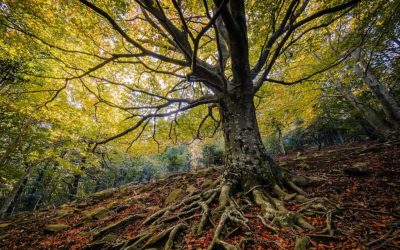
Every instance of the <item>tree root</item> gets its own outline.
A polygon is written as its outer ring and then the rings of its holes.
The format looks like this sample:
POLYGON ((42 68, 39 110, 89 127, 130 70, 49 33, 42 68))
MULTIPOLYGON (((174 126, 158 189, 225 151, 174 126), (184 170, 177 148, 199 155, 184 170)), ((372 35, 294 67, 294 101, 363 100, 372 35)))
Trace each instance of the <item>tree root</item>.
MULTIPOLYGON (((176 241, 180 232, 188 229, 190 224, 196 219, 197 225, 192 228, 194 234, 201 235, 206 227, 210 225, 215 228, 211 242, 207 249, 211 250, 216 248, 232 250, 235 249, 240 249, 240 244, 235 246, 224 240, 239 230, 250 231, 254 231, 249 224, 249 219, 254 217, 247 217, 241 212, 255 204, 261 209, 261 214, 257 215, 264 227, 274 233, 279 232, 277 226, 300 228, 311 230, 315 228, 304 219, 302 213, 325 213, 327 226, 323 232, 333 236, 333 217, 336 207, 323 199, 316 199, 308 200, 304 197, 306 193, 298 186, 298 182, 292 179, 283 181, 288 189, 284 189, 277 184, 271 187, 272 195, 266 192, 263 186, 257 185, 240 195, 240 199, 236 200, 231 193, 233 187, 229 184, 216 182, 207 189, 199 193, 195 193, 179 202, 170 205, 156 212, 147 218, 142 224, 150 228, 135 237, 123 243, 122 247, 118 248, 123 250, 142 249, 153 247, 171 249, 176 241), (294 198, 303 202, 301 209, 296 212, 287 210, 284 205, 284 201, 289 200, 294 198), (328 209, 320 203, 325 202, 331 205, 334 209, 328 209), (234 224, 236 228, 229 233, 225 230, 234 224), (166 228, 166 225, 175 221, 179 222, 173 226, 166 228), (218 201, 218 206, 212 209, 213 205, 218 201), (250 199, 243 197, 247 195, 250 199)), ((305 182, 306 178, 302 176, 301 180, 305 182)))
MULTIPOLYGON (((262 222, 264 225, 268 225, 266 221, 268 220, 272 223, 280 226, 293 227, 299 227, 307 229, 314 229, 314 227, 305 221, 303 217, 298 213, 288 211, 284 206, 282 201, 270 196, 259 189, 256 189, 252 191, 255 203, 261 208, 262 213, 261 217, 263 218, 262 222)), ((271 226, 266 227, 269 229, 271 226)))

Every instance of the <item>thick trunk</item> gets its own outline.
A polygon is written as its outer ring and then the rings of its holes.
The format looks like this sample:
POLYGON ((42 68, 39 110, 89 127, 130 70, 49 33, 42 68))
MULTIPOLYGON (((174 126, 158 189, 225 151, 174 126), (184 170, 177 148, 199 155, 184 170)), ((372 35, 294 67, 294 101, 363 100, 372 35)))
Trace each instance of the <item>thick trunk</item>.
POLYGON ((355 71, 363 80, 365 82, 376 98, 381 104, 382 108, 386 115, 388 119, 396 125, 400 124, 400 105, 396 101, 394 97, 390 95, 388 90, 386 88, 378 79, 373 73, 370 67, 368 67, 367 63, 362 57, 359 50, 357 50, 352 54, 354 59, 358 62, 355 66, 355 71))
POLYGON ((253 98, 252 94, 241 93, 234 96, 231 95, 224 98, 220 103, 220 112, 222 117, 222 121, 224 133, 225 145, 225 169, 224 178, 226 182, 234 188, 249 190, 255 186, 265 184, 272 186, 278 182, 281 175, 280 169, 267 154, 261 139, 258 126, 253 98))

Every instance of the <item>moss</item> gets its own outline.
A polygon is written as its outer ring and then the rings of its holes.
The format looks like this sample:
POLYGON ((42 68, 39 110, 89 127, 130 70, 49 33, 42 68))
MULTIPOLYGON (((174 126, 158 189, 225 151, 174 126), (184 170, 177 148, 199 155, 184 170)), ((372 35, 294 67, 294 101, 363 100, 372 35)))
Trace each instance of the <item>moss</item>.
POLYGON ((116 242, 114 241, 118 238, 117 237, 115 234, 109 233, 111 234, 107 234, 104 238, 103 236, 102 241, 109 242, 116 242))
POLYGON ((99 192, 93 194, 90 196, 96 200, 100 200, 111 197, 114 194, 115 190, 115 189, 105 189, 107 190, 103 190, 99 192))
POLYGON ((191 194, 195 192, 199 190, 193 185, 189 185, 186 189, 186 193, 187 191, 190 195, 191 194))
POLYGON ((45 231, 50 232, 58 232, 63 231, 69 228, 69 226, 65 224, 50 224, 46 226, 45 231))
POLYGON ((95 208, 86 212, 84 212, 84 217, 87 219, 101 219, 105 218, 108 214, 108 208, 104 207, 98 207, 96 208, 95 208))
POLYGON ((213 185, 213 180, 209 179, 205 179, 202 184, 201 187, 204 188, 210 186, 212 183, 213 185))
POLYGON ((159 206, 149 206, 151 207, 147 207, 146 209, 152 211, 157 211, 161 209, 159 206))
POLYGON ((2 223, 1 225, 0 223, 0 228, 4 228, 12 224, 10 223, 2 223))
POLYGON ((9 234, 3 234, 5 235, 0 235, 0 240, 1 240, 9 236, 9 234))
POLYGON ((70 209, 66 208, 65 209, 61 209, 56 211, 56 215, 61 218, 70 214, 73 214, 75 210, 74 209, 70 209))
POLYGON ((183 190, 181 188, 177 188, 179 189, 176 189, 169 194, 165 201, 166 204, 167 202, 167 204, 172 202, 175 201, 182 192, 183 190))
POLYGON ((309 237, 308 236, 304 236, 302 237, 298 237, 296 240, 296 241, 294 249, 297 250, 306 250, 308 245, 310 241, 309 237))

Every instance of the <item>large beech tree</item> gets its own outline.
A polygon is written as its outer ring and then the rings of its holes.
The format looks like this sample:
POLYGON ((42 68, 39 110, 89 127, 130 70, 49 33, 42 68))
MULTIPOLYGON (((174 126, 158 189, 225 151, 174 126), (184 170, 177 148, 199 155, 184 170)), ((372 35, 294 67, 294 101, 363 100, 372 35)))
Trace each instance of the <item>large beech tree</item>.
MULTIPOLYGON (((99 103, 124 111, 131 126, 107 138, 97 138, 94 143, 94 150, 101 145, 133 133, 136 141, 147 130, 156 130, 157 118, 160 122, 171 121, 170 131, 174 130, 178 119, 197 107, 207 105, 208 114, 200 121, 200 127, 208 120, 213 120, 216 125, 221 125, 225 141, 225 169, 220 182, 215 188, 205 191, 202 197, 192 196, 187 202, 202 198, 203 217, 199 226, 199 232, 206 222, 209 212, 207 207, 215 196, 219 196, 219 211, 224 211, 210 247, 226 244, 218 239, 226 219, 245 224, 245 218, 236 210, 231 198, 235 192, 243 192, 252 196, 253 200, 262 210, 262 219, 274 219, 284 225, 296 224, 306 228, 313 227, 299 216, 287 212, 280 200, 293 197, 283 190, 289 190, 305 195, 298 185, 308 182, 308 178, 291 175, 278 166, 267 153, 261 139, 254 100, 266 83, 290 85, 303 82, 333 67, 349 55, 351 50, 333 63, 317 70, 306 69, 307 75, 298 74, 303 66, 300 59, 293 60, 297 53, 301 59, 308 57, 301 49, 301 44, 307 43, 307 37, 320 34, 322 29, 338 21, 353 22, 357 13, 361 11, 357 6, 362 0, 312 1, 308 0, 248 1, 237 0, 191 1, 170 0, 94 1, 80 0, 48 3, 38 7, 34 1, 6 1, 2 8, 1 25, 20 39, 32 42, 31 53, 41 51, 42 59, 46 59, 52 64, 30 76, 49 81, 53 84, 51 89, 40 89, 51 96, 46 105, 55 100, 65 91, 74 91, 74 85, 79 85, 99 103), (282 68, 292 62, 297 65, 296 74, 288 76, 282 68)), ((167 210, 161 210, 145 222, 150 223, 163 216, 167 210)), ((170 209, 185 205, 181 203, 170 209)))

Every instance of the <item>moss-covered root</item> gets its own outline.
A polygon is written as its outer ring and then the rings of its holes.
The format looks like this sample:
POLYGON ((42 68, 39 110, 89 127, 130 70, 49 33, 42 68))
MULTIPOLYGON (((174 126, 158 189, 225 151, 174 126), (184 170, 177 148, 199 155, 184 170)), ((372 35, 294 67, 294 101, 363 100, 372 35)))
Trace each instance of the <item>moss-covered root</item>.
POLYGON ((176 237, 178 232, 187 228, 185 224, 180 223, 160 232, 156 235, 152 236, 154 232, 154 229, 150 229, 148 232, 142 233, 139 237, 135 237, 136 241, 130 241, 132 244, 122 247, 123 250, 134 250, 145 249, 157 245, 157 246, 164 245, 164 250, 168 250, 172 249, 176 237))
POLYGON ((237 206, 237 204, 232 200, 230 199, 229 206, 225 207, 225 209, 221 216, 218 224, 215 230, 212 241, 208 249, 211 250, 218 246, 220 248, 229 250, 234 249, 238 249, 237 247, 223 241, 220 238, 222 232, 225 227, 225 224, 229 221, 236 224, 249 230, 251 230, 250 226, 247 224, 248 220, 248 219, 244 217, 242 213, 237 206))
POLYGON ((262 223, 269 226, 266 227, 273 230, 271 231, 277 230, 273 227, 268 225, 267 220, 271 221, 271 223, 282 226, 293 227, 299 227, 307 229, 314 229, 314 227, 305 221, 303 217, 300 214, 286 210, 282 201, 266 194, 261 190, 257 188, 252 191, 254 201, 261 209, 262 213, 261 217, 263 218, 262 223))
POLYGON ((309 237, 305 236, 301 237, 298 237, 296 240, 294 250, 307 250, 307 247, 310 241, 309 237))

